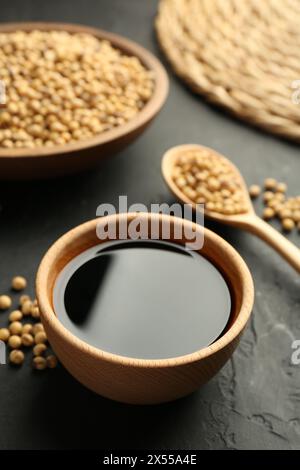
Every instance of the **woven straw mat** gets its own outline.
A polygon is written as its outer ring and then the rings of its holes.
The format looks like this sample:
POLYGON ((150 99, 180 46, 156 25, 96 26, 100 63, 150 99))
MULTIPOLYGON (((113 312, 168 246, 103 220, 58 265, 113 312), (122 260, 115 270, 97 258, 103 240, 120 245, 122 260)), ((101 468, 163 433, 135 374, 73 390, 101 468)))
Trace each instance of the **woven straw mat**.
POLYGON ((196 92, 203 95, 210 101, 222 106, 244 120, 275 134, 300 142, 300 0, 161 0, 156 21, 156 28, 160 44, 176 73, 196 92))

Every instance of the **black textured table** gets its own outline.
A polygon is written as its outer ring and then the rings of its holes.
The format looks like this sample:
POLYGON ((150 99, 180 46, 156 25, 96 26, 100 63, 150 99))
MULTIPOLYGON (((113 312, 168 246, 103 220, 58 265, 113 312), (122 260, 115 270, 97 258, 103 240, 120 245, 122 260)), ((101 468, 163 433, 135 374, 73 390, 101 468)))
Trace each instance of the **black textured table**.
MULTIPOLYGON (((33 373, 28 362, 19 370, 0 365, 0 449, 55 449, 113 448, 202 449, 300 449, 300 366, 290 364, 292 340, 300 338, 299 306, 300 302, 300 277, 261 241, 237 230, 207 223, 207 225, 228 240, 244 257, 254 277, 256 288, 256 300, 252 319, 233 358, 213 380, 193 395, 173 403, 152 407, 137 407, 118 404, 94 395, 79 384, 61 367, 42 373, 33 373)), ((32 291, 36 269, 44 252, 55 239, 72 227, 95 216, 97 206, 104 201, 117 204, 118 195, 127 194, 129 203, 140 202, 147 204, 172 200, 160 174, 161 155, 168 147, 183 143, 201 143, 215 148, 231 158, 238 166, 249 183, 261 183, 266 176, 273 176, 288 182, 291 194, 299 194, 300 155, 298 147, 255 130, 232 119, 195 96, 173 77, 169 70, 171 83, 170 95, 165 107, 153 125, 137 142, 90 174, 46 182, 0 183, 0 291, 7 291, 12 276, 21 273, 30 280, 32 291)), ((52 0, 48 2, 29 0, 12 0, 1 4, 1 21, 44 20, 80 22, 116 32, 136 40, 160 56, 153 30, 157 2, 150 0, 84 0, 52 0)), ((290 238, 300 246, 300 237, 296 233, 290 238)), ((0 326, 6 323, 6 314, 0 314, 0 326)))

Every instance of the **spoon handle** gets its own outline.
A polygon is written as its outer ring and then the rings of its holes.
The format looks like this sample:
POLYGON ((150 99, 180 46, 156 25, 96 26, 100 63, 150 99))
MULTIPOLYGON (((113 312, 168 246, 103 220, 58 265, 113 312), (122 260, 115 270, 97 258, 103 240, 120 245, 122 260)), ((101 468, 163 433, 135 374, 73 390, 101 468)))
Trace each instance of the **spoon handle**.
POLYGON ((248 218, 245 227, 246 229, 263 240, 275 249, 294 269, 300 273, 300 249, 279 232, 259 217, 255 215, 248 218))

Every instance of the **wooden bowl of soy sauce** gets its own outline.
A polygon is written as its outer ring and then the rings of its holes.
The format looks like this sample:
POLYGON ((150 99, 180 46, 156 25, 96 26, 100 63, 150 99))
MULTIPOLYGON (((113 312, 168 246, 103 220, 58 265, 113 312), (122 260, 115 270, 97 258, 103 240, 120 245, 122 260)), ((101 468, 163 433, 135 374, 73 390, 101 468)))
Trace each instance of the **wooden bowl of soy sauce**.
POLYGON ((247 323, 253 306, 254 290, 251 275, 245 263, 237 252, 223 239, 209 230, 187 220, 167 215, 139 213, 139 218, 150 235, 154 223, 159 235, 157 240, 131 240, 131 226, 138 214, 126 213, 99 218, 80 225, 64 235, 48 250, 39 267, 36 284, 37 294, 42 320, 50 342, 60 360, 69 372, 85 386, 104 397, 131 404, 152 404, 170 401, 190 394, 216 374, 231 356, 247 323), (186 229, 193 230, 196 236, 202 236, 204 240, 203 246, 193 251, 189 249, 190 237, 185 235, 186 229), (107 240, 99 239, 99 233, 104 233, 115 222, 116 235, 107 240), (165 230, 166 223, 170 228, 170 235, 166 241, 165 230), (122 226, 123 239, 117 239, 122 226))

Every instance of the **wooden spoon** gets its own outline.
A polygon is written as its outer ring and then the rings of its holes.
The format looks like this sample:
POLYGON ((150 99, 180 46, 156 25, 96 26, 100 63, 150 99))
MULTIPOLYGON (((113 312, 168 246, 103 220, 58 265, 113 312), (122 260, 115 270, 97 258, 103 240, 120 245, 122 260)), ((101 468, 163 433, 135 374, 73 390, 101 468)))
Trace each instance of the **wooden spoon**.
POLYGON ((244 229, 259 237, 271 246, 295 269, 300 273, 300 250, 275 229, 259 217, 256 214, 249 196, 246 184, 240 172, 227 158, 210 148, 192 144, 177 146, 170 149, 164 154, 162 161, 162 174, 168 186, 172 192, 181 202, 192 205, 196 211, 196 203, 188 198, 176 184, 173 180, 173 169, 178 161, 179 156, 183 155, 185 151, 196 150, 204 150, 210 152, 228 165, 236 175, 239 180, 243 193, 244 205, 246 202, 247 211, 240 214, 230 215, 226 215, 205 209, 205 215, 213 220, 244 229))

